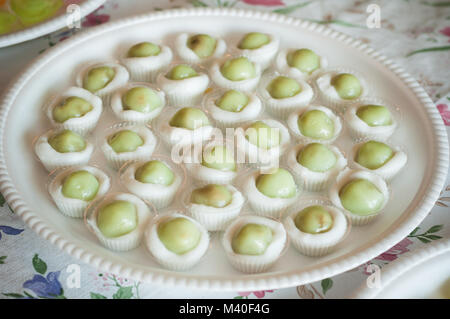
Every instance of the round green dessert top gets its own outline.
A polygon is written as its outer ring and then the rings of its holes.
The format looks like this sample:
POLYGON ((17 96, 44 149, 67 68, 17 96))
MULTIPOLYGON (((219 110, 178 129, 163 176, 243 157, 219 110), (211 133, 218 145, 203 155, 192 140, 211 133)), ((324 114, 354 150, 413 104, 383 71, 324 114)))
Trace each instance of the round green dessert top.
POLYGON ((394 151, 389 146, 384 143, 376 141, 368 141, 361 145, 358 150, 355 159, 356 162, 365 167, 372 170, 377 169, 381 167, 387 163, 394 155, 394 151))
POLYGON ((142 42, 137 44, 136 44, 131 47, 128 52, 128 57, 147 57, 159 55, 161 51, 161 50, 160 46, 150 42, 142 42))
POLYGON ((357 77, 352 74, 346 73, 342 73, 335 76, 331 79, 331 84, 336 90, 339 96, 343 99, 349 100, 357 98, 361 95, 362 91, 362 87, 360 82, 357 77))
POLYGON ((296 95, 302 91, 302 88, 299 83, 295 80, 291 78, 283 76, 278 76, 270 82, 271 83, 267 86, 267 90, 272 97, 276 99, 280 99, 292 97, 296 95))
POLYGON ((241 112, 247 105, 249 101, 249 100, 248 96, 244 93, 236 90, 229 90, 224 93, 219 99, 215 101, 216 106, 226 111, 233 112, 241 112))
POLYGON ((300 49, 293 51, 289 52, 286 57, 288 65, 291 67, 296 68, 302 72, 309 74, 316 70, 320 67, 320 57, 310 49, 300 49))
POLYGON ((65 197, 87 201, 91 201, 97 194, 99 187, 99 183, 97 179, 94 175, 89 172, 84 170, 83 170, 73 172, 66 177, 65 178, 62 184, 62 193, 65 197))
POLYGON ((392 124, 392 120, 390 111, 386 107, 378 105, 366 105, 359 107, 355 114, 368 125, 372 127, 383 126, 387 126, 392 124))
POLYGON ((323 233, 328 231, 332 228, 333 222, 333 218, 329 212, 323 207, 319 205, 310 206, 305 208, 297 214, 294 220, 296 227, 301 231, 306 233, 315 234, 323 233))
POLYGON ((217 208, 222 208, 230 204, 232 200, 232 194, 230 190, 226 186, 222 185, 214 184, 210 184, 203 187, 195 189, 192 193, 190 199, 192 203, 209 206, 217 208))
POLYGON ((158 184, 167 186, 172 184, 175 178, 175 176, 171 169, 164 163, 158 160, 152 160, 147 162, 138 168, 135 173, 135 179, 143 183, 158 184))
POLYGON ((209 119, 203 111, 197 108, 191 107, 185 107, 177 111, 171 119, 169 123, 171 127, 177 127, 192 130, 202 127, 210 125, 209 119))
POLYGON ((221 146, 215 146, 209 150, 203 153, 202 162, 201 164, 206 167, 222 171, 236 171, 236 165, 233 152, 229 152, 226 146, 219 145, 221 146))
POLYGON ((57 123, 62 123, 69 119, 82 117, 93 109, 92 105, 87 101, 79 97, 72 96, 64 100, 61 104, 54 107, 52 113, 53 118, 57 123))
POLYGON ((200 58, 206 58, 211 56, 214 52, 215 51, 217 42, 216 39, 206 34, 198 34, 196 35, 190 36, 187 42, 187 46, 200 58))
POLYGON ((337 159, 335 153, 326 146, 322 144, 318 143, 311 143, 302 148, 298 154, 297 159, 298 163, 305 167, 314 172, 325 172, 329 170, 335 166, 337 159))
POLYGON ((11 0, 10 5, 11 9, 15 12, 23 24, 26 26, 41 22, 48 19, 56 14, 64 4, 64 0, 11 0))
POLYGON ((18 25, 18 19, 12 14, 6 11, 4 11, 0 10, 0 35, 5 34, 11 32, 15 30, 17 25, 18 25))
POLYGON ((240 49, 247 49, 252 50, 257 49, 269 43, 270 42, 270 38, 267 34, 256 32, 253 32, 246 34, 240 41, 238 45, 239 50, 240 49))
POLYGON ((52 136, 48 140, 48 142, 51 146, 54 149, 58 152, 62 153, 75 152, 79 152, 83 151, 86 147, 86 142, 83 137, 76 133, 72 131, 68 130, 64 130, 52 136))
POLYGON ((229 59, 221 66, 220 71, 224 77, 231 81, 241 81, 256 77, 256 70, 255 66, 248 58, 244 57, 236 57, 238 58, 229 59))
POLYGON ((183 64, 179 64, 179 65, 174 66, 166 75, 167 78, 173 80, 181 80, 198 76, 197 72, 194 69, 188 65, 183 64))
POLYGON ((362 216, 370 215, 378 212, 383 206, 385 198, 381 191, 371 182, 365 179, 354 179, 343 186, 339 192, 341 202, 344 208, 354 214, 362 216))
POLYGON ((111 147, 116 153, 131 152, 136 151, 136 149, 144 144, 144 140, 135 132, 131 130, 122 130, 111 135, 108 139, 108 143, 111 147))
POLYGON ((311 110, 302 114, 298 119, 298 126, 300 131, 304 136, 320 140, 327 140, 331 139, 334 135, 334 123, 326 113, 320 110, 311 110))
POLYGON ((233 236, 231 244, 233 251, 238 254, 245 255, 255 255, 255 256, 264 254, 268 247, 271 243, 273 239, 273 233, 271 228, 265 225, 249 223, 244 226, 233 236))
POLYGON ((83 80, 83 88, 93 93, 97 92, 105 87, 112 81, 115 76, 115 70, 108 66, 100 66, 102 67, 97 67, 90 69, 88 73, 85 76, 83 80))
POLYGON ((122 98, 123 108, 125 110, 132 110, 143 113, 148 113, 162 106, 162 100, 155 91, 149 88, 145 87, 133 87, 124 94, 122 98))
POLYGON ((138 221, 137 211, 135 205, 127 201, 121 200, 116 200, 100 208, 97 217, 97 226, 101 232, 105 237, 112 238, 120 237, 129 233, 137 227, 138 221))
POLYGON ((191 221, 186 218, 181 217, 177 217, 169 220, 158 225, 158 236, 161 241, 166 248, 176 254, 181 255, 186 253, 190 251, 195 248, 199 244, 201 237, 201 233, 197 226, 191 221))
POLYGON ((256 179, 256 187, 260 192, 266 196, 273 198, 291 198, 295 196, 297 192, 297 188, 293 177, 290 172, 282 168, 278 168, 275 172, 267 174, 263 174, 259 175, 256 179))
POLYGON ((278 128, 273 128, 261 121, 256 121, 247 128, 245 132, 246 138, 251 144, 255 145, 260 148, 268 149, 279 146, 281 141, 281 134, 278 128))

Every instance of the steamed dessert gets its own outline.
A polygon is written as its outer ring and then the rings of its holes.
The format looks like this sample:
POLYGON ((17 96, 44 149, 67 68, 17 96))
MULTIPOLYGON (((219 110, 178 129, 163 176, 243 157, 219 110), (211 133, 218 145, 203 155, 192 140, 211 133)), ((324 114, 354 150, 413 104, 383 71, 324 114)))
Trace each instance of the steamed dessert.
POLYGON ((210 73, 212 81, 214 81, 216 85, 224 89, 232 89, 247 92, 254 90, 257 86, 261 75, 261 69, 260 65, 254 63, 244 56, 237 56, 217 61, 212 65, 210 73))
POLYGON ((101 148, 107 160, 113 168, 118 169, 126 162, 132 160, 141 161, 151 156, 156 146, 157 141, 156 138, 150 129, 144 126, 139 126, 123 124, 114 126, 107 131, 102 144, 101 148))
POLYGON ((184 180, 184 176, 180 170, 175 167, 174 163, 166 159, 156 157, 147 161, 133 162, 126 166, 120 176, 121 182, 130 192, 151 203, 157 208, 163 208, 169 206, 173 201, 178 191, 184 180))
POLYGON ((261 148, 265 149, 269 149, 280 145, 281 135, 276 129, 261 121, 256 121, 249 126, 246 132, 246 137, 249 142, 254 145, 261 148), (263 134, 266 132, 267 130, 267 134, 263 134))
POLYGON ((277 164, 280 156, 284 153, 290 141, 290 136, 286 127, 278 121, 270 119, 262 119, 253 122, 242 127, 235 132, 237 148, 241 152, 247 157, 247 162, 254 165, 273 166, 277 164))
POLYGON ((193 151, 193 160, 185 163, 185 166, 190 175, 195 179, 201 182, 210 183, 226 184, 231 183, 238 174, 238 165, 235 159, 234 149, 226 143, 221 141, 213 141, 206 143, 202 148, 202 145, 195 145, 193 151))
POLYGON ((217 231, 224 230, 227 225, 238 216, 244 204, 245 200, 243 196, 234 186, 222 184, 207 184, 207 185, 193 189, 188 198, 185 199, 185 203, 187 210, 191 216, 201 223, 208 231, 217 231))
POLYGON ((201 238, 201 234, 198 228, 190 220, 183 218, 176 218, 174 219, 160 224, 158 228, 158 234, 159 238, 166 248, 170 251, 176 254, 181 255, 186 253, 194 249, 198 244, 201 238), (180 232, 186 235, 184 236, 180 236, 180 232))
POLYGON ((227 79, 231 81, 242 81, 250 79, 256 77, 256 69, 254 64, 250 62, 247 58, 243 57, 240 57, 226 61, 221 67, 220 70, 223 76, 227 79))
POLYGON ((319 198, 301 201, 296 205, 290 208, 284 221, 285 226, 292 243, 297 250, 301 253, 308 256, 322 256, 329 253, 342 241, 348 230, 349 226, 346 218, 340 209, 333 206, 328 202, 319 198))
POLYGON ((319 92, 322 98, 335 107, 340 107, 347 106, 363 97, 367 92, 367 88, 363 78, 355 72, 353 71, 330 70, 317 77, 316 82, 319 92))
POLYGON ((135 248, 139 246, 144 234, 145 229, 151 218, 151 212, 145 203, 140 199, 134 195, 126 193, 113 193, 102 198, 86 211, 86 222, 91 231, 96 235, 98 239, 106 248, 116 251, 127 251, 135 248))
POLYGON ((298 119, 298 126, 301 134, 312 139, 319 140, 329 140, 334 136, 335 132, 334 123, 330 117, 327 114, 320 110, 311 110, 302 114, 298 119))
POLYGON ((341 99, 350 100, 355 99, 361 96, 362 91, 362 87, 360 82, 358 78, 354 75, 349 73, 341 73, 331 78, 331 84, 341 99))
POLYGON ((186 145, 199 143, 210 138, 214 128, 211 124, 208 117, 201 109, 194 107, 185 107, 178 109, 170 109, 166 116, 159 124, 159 129, 164 140, 167 144, 172 146, 179 145, 181 146, 186 145))
POLYGON ((290 114, 287 121, 290 129, 299 140, 306 143, 312 142, 331 143, 339 136, 342 126, 340 118, 331 110, 323 106, 312 106, 296 111, 290 114))
POLYGON ((48 171, 52 171, 57 168, 79 165, 83 165, 87 164, 94 150, 94 146, 80 135, 70 130, 64 129, 57 129, 48 131, 37 139, 35 143, 35 153, 48 171))
POLYGON ((397 148, 394 148, 383 142, 374 140, 369 140, 355 145, 353 149, 353 161, 355 166, 359 169, 365 169, 379 175, 386 180, 390 180, 392 178, 406 165, 407 159, 406 153, 397 148))
POLYGON ((372 99, 368 99, 348 108, 344 117, 350 129, 350 133, 357 138, 370 138, 384 140, 390 137, 397 127, 397 123, 389 107, 387 107, 385 103, 381 101, 372 99))
POLYGON ((375 141, 368 141, 363 144, 359 147, 354 159, 356 163, 362 166, 371 170, 375 170, 383 166, 392 159, 394 155, 394 151, 390 147, 384 143, 375 141))
POLYGON ((386 107, 378 105, 364 105, 357 109, 356 115, 364 122, 369 126, 373 127, 384 126, 388 126, 392 124, 392 119, 391 115, 389 111, 386 107))
POLYGON ((265 252, 272 241, 273 237, 272 230, 267 226, 259 224, 247 224, 233 237, 231 246, 233 250, 236 254, 245 255, 261 255, 265 252))
POLYGON ((243 122, 255 119, 260 114, 262 107, 262 102, 256 94, 243 92, 238 90, 223 90, 217 94, 213 94, 206 99, 205 108, 220 128, 236 127, 243 122))
POLYGON ((279 45, 279 39, 272 35, 264 33, 258 32, 251 32, 244 35, 239 41, 237 45, 238 52, 244 56, 248 57, 251 61, 260 65, 264 71, 270 64, 274 58, 278 51, 279 45))
POLYGON ((328 171, 336 165, 337 161, 337 157, 335 153, 327 146, 323 144, 317 143, 311 143, 302 148, 299 152, 296 159, 298 163, 305 167, 314 172, 324 172, 328 171))
POLYGON ((173 56, 172 50, 168 47, 163 45, 159 45, 153 42, 147 41, 143 41, 135 44, 127 48, 126 52, 124 52, 120 62, 129 70, 131 79, 135 81, 152 82, 156 79, 157 74, 161 72, 166 67, 171 63, 173 56))
POLYGON ((336 182, 330 189, 329 194, 332 203, 345 211, 354 225, 363 225, 368 223, 374 219, 382 210, 386 204, 389 198, 389 192, 385 181, 380 176, 366 171, 346 169, 338 175, 336 182))
POLYGON ((159 264, 166 268, 179 271, 189 269, 199 262, 208 248, 209 244, 209 236, 207 230, 199 223, 195 220, 176 211, 160 215, 153 219, 148 228, 145 241, 147 248, 159 264))
POLYGON ((225 52, 227 47, 225 41, 219 38, 216 38, 208 34, 192 34, 182 33, 175 39, 175 46, 177 51, 179 55, 185 62, 190 63, 203 63, 208 62, 212 59, 221 57, 225 52))
POLYGON ((58 128, 71 130, 80 134, 85 135, 94 129, 98 122, 103 109, 102 100, 95 95, 84 89, 76 87, 70 87, 51 101, 46 108, 46 114, 53 126, 58 128))
POLYGON ((97 198, 99 198, 106 194, 110 187, 110 178, 101 170, 92 166, 78 166, 60 171, 52 178, 48 186, 48 190, 60 212, 67 216, 75 218, 82 218, 85 210, 90 203, 97 198))
POLYGON ((175 114, 171 119, 169 123, 172 127, 184 128, 185 129, 192 130, 209 125, 209 120, 205 114, 200 109, 194 108, 183 108, 179 110, 175 114))
POLYGON ((131 83, 126 86, 116 91, 111 100, 111 107, 116 116, 121 120, 138 124, 144 124, 149 122, 158 116, 162 111, 165 105, 165 96, 164 92, 159 90, 148 84, 140 83, 131 83))
POLYGON ((88 64, 79 72, 76 78, 77 87, 78 86, 102 98, 104 105, 109 105, 111 97, 114 91, 125 85, 129 79, 129 74, 126 68, 118 63, 110 62, 106 62, 104 63, 88 64))
POLYGON ((127 234, 136 229, 137 223, 137 217, 136 208, 131 202, 127 201, 122 201, 118 200, 106 205, 100 209, 97 218, 97 225, 99 229, 103 236, 110 238, 114 238, 122 236, 127 234))
POLYGON ((261 173, 257 171, 249 175, 244 183, 243 190, 253 211, 258 215, 277 218, 281 212, 295 202, 299 195, 300 191, 291 173, 287 170, 281 167, 275 169, 271 172, 267 173, 261 173))
POLYGON ((306 48, 302 48, 298 49, 285 49, 280 51, 277 56, 275 61, 276 69, 280 72, 288 75, 293 77, 302 78, 308 78, 315 74, 320 70, 328 65, 327 60, 323 56, 319 56, 317 53, 310 49, 306 48))
POLYGON ((257 273, 265 271, 273 265, 281 255, 286 243, 287 236, 283 225, 279 222, 268 218, 256 216, 242 216, 233 221, 226 229, 222 240, 222 244, 227 255, 228 259, 234 268, 245 273, 257 273))
POLYGON ((313 191, 320 191, 326 188, 341 170, 347 165, 347 161, 342 152, 335 146, 315 142, 304 145, 302 143, 291 148, 287 155, 287 165, 292 171, 299 185, 302 185, 306 190, 313 191))
POLYGON ((313 90, 310 85, 299 77, 290 77, 279 75, 265 77, 260 88, 261 95, 264 99, 267 110, 273 115, 283 119, 287 117, 291 112, 307 106, 313 98, 314 94, 313 90))
POLYGON ((197 70, 192 66, 185 64, 175 64, 170 67, 168 73, 160 73, 157 79, 158 86, 165 92, 169 104, 176 107, 194 106, 199 104, 205 91, 208 87, 209 79, 208 75, 197 70))
POLYGON ((357 215, 367 215, 375 213, 379 211, 383 205, 384 199, 383 195, 380 190, 378 190, 374 184, 367 180, 363 179, 355 179, 346 184, 340 191, 339 194, 341 201, 343 207, 349 211, 357 215))

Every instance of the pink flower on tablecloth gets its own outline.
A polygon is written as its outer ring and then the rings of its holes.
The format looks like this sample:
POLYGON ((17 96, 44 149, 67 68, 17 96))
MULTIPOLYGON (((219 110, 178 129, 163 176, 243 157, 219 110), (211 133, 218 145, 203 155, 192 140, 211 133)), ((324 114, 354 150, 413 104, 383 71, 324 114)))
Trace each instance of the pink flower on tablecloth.
POLYGON ((272 6, 281 6, 286 5, 280 0, 241 0, 245 3, 251 5, 272 6))
POLYGON ((443 104, 438 104, 437 107, 443 119, 446 126, 450 126, 450 110, 448 106, 449 105, 443 104))
POLYGON ((446 27, 439 31, 440 33, 448 37, 450 37, 450 26, 448 27, 446 27))
POLYGON ((265 293, 271 293, 275 290, 262 290, 262 291, 244 292, 238 292, 239 295, 244 297, 248 297, 249 295, 253 294, 258 298, 263 298, 265 295, 265 293))
POLYGON ((85 27, 89 27, 98 25, 109 21, 110 17, 109 15, 105 14, 98 14, 95 12, 93 12, 85 17, 84 21, 82 22, 82 26, 85 27))
POLYGON ((409 251, 408 246, 412 244, 414 242, 407 238, 405 238, 397 244, 387 251, 376 257, 375 259, 380 260, 391 262, 399 257, 397 256, 405 253, 409 251))

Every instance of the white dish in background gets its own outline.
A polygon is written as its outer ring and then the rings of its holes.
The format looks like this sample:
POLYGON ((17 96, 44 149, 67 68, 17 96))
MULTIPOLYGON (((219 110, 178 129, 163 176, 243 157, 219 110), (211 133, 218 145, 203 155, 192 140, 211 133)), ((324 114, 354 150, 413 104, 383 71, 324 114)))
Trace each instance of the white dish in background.
POLYGON ((442 239, 430 244, 428 244, 422 249, 407 253, 381 270, 380 275, 380 287, 369 288, 365 283, 355 292, 352 298, 356 298, 367 299, 371 298, 378 299, 407 299, 418 298, 423 299, 427 298, 450 299, 450 239, 442 239))
MULTIPOLYGON (((443 187, 448 167, 448 143, 446 131, 441 118, 433 103, 420 85, 403 70, 391 61, 366 45, 330 28, 286 16, 247 10, 202 8, 165 11, 133 17, 106 24, 79 34, 53 47, 37 58, 9 88, 2 103, 0 117, 0 190, 14 211, 38 234, 69 254, 101 270, 137 280, 162 284, 219 290, 255 290, 285 287, 309 283, 339 274, 366 262, 390 248, 409 234, 428 214, 443 187), (204 29, 229 41, 238 35, 255 30, 279 35, 282 47, 306 46, 327 55, 330 64, 360 70, 375 93, 396 104, 402 116, 398 129, 392 139, 393 144, 402 146, 410 156, 406 167, 391 184, 392 195, 385 212, 369 226, 353 227, 349 235, 332 254, 319 258, 304 257, 291 246, 270 271, 261 274, 247 275, 234 270, 227 260, 219 241, 220 235, 213 235, 212 246, 198 265, 186 272, 175 272, 163 269, 150 258, 143 245, 137 249, 124 253, 112 252, 101 246, 80 221, 75 221, 60 214, 45 190, 47 174, 35 157, 31 146, 34 138, 49 127, 41 106, 50 97, 73 83, 78 67, 85 62, 115 58, 119 44, 128 46, 144 39, 155 40, 161 38, 170 41, 181 32, 204 32, 204 29)), ((348 154, 352 148, 347 131, 335 143, 348 154)), ((104 119, 95 132, 100 132, 113 122, 112 112, 108 111, 102 115, 104 119)), ((91 163, 104 166, 102 155, 96 152, 91 163)))
MULTIPOLYGON (((64 12, 42 22, 11 33, 0 35, 0 48, 31 40, 50 33, 59 29, 66 27, 69 14, 64 12)), ((80 6, 79 17, 80 19, 84 17, 92 12, 98 8, 106 2, 106 0, 85 0, 76 5, 80 6)))

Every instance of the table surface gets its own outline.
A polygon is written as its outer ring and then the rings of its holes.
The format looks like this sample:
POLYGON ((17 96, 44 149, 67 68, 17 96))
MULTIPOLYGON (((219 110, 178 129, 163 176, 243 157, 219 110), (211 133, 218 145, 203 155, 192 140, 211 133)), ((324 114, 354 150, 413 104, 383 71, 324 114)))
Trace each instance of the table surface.
MULTIPOLYGON (((173 8, 204 7, 225 7, 248 8, 285 14, 318 22, 362 40, 394 60, 417 79, 435 102, 450 134, 450 1, 376 1, 380 8, 381 22, 380 28, 367 28, 366 21, 371 17, 367 10, 372 1, 336 0, 305 1, 301 0, 172 0, 168 1, 156 0, 108 0, 106 4, 82 20, 81 29, 63 29, 37 39, 0 50, 0 92, 4 91, 9 83, 34 58, 51 46, 92 26, 136 14, 173 8)), ((0 194, 0 298, 218 298, 345 298, 366 281, 375 265, 382 268, 405 253, 419 249, 436 240, 450 237, 450 177, 448 176, 440 197, 427 217, 415 231, 384 253, 370 261, 340 275, 302 286, 275 290, 244 292, 215 292, 172 288, 151 284, 137 282, 108 273, 103 273, 69 256, 38 236, 24 225, 20 218, 13 213, 0 194), (79 269, 79 285, 73 277, 79 269)))

